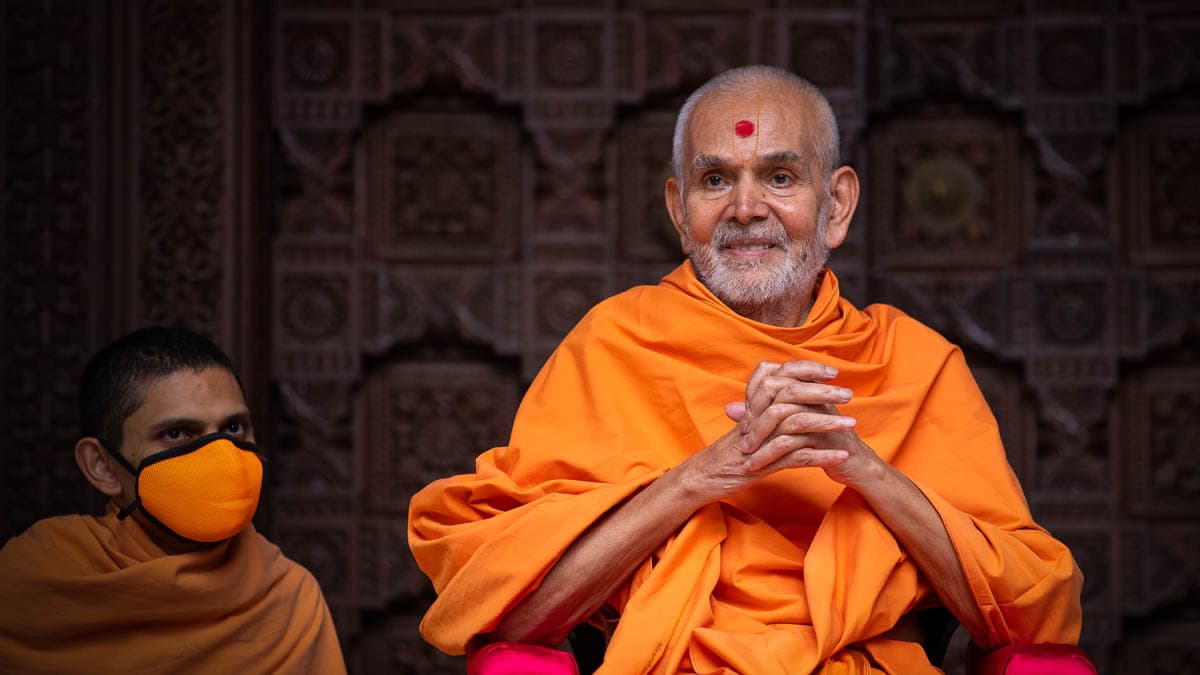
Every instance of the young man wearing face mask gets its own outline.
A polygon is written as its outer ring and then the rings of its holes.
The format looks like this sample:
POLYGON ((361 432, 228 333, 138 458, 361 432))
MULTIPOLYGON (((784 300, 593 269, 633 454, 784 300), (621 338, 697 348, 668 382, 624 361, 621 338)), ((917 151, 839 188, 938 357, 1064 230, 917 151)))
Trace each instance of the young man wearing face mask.
POLYGON ((309 572, 285 556, 250 525, 259 501, 264 466, 240 383, 228 357, 207 339, 180 328, 150 327, 129 334, 100 351, 86 367, 80 387, 81 437, 75 447, 75 460, 87 480, 110 499, 104 516, 66 516, 44 519, 0 549, 0 672, 160 672, 345 673, 345 667, 332 620, 319 586, 309 572))

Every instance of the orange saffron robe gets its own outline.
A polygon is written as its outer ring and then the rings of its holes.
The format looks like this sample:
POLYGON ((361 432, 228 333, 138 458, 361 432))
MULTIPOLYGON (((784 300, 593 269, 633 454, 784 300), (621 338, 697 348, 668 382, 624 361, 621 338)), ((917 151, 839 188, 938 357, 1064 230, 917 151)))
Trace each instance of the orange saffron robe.
POLYGON ((251 526, 232 539, 199 551, 167 555, 132 517, 118 522, 113 505, 103 517, 73 515, 43 519, 0 549, 0 672, 9 673, 323 673, 347 672, 331 617, 317 582, 305 568, 287 558, 251 526))
MULTIPOLYGON (((480 455, 474 473, 435 481, 412 498, 409 515, 409 547, 439 594, 420 626, 424 638, 445 652, 461 655, 471 637, 491 631, 506 612, 531 591, 577 537, 603 514, 731 428, 724 404, 743 400, 746 380, 760 361, 815 360, 838 368, 836 384, 852 389, 855 398, 839 410, 858 419, 857 432, 879 455, 913 480, 941 515, 988 629, 972 638, 984 648, 1013 643, 1074 643, 1079 636, 1081 575, 1068 549, 1035 523, 1002 446, 996 422, 956 346, 891 306, 874 305, 861 312, 840 296, 835 275, 827 269, 805 325, 785 328, 761 324, 734 313, 707 290, 686 262, 654 286, 637 287, 599 303, 562 342, 532 384, 517 413, 510 442, 480 455)), ((779 471, 733 496, 702 508, 654 552, 608 602, 622 615, 608 647, 601 673, 670 673, 935 672, 918 644, 880 637, 913 609, 941 603, 911 557, 857 493, 814 468, 779 471)))

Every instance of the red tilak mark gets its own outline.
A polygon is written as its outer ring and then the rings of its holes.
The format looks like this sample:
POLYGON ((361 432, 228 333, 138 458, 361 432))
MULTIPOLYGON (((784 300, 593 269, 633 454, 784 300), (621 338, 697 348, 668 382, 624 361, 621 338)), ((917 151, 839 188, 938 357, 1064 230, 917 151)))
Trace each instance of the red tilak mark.
POLYGON ((734 126, 734 130, 736 135, 741 138, 745 138, 748 137, 754 133, 755 127, 754 123, 748 120, 739 120, 734 126))

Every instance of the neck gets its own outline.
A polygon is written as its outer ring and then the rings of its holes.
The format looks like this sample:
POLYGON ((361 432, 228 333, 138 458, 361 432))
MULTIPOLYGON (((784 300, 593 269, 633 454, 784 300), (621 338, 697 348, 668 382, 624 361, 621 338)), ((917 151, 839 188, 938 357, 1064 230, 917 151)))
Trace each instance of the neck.
POLYGON ((802 325, 806 320, 812 306, 812 298, 811 294, 806 297, 807 302, 799 303, 777 303, 773 302, 746 304, 736 306, 730 305, 731 309, 742 316, 764 324, 782 327, 797 327, 802 325))

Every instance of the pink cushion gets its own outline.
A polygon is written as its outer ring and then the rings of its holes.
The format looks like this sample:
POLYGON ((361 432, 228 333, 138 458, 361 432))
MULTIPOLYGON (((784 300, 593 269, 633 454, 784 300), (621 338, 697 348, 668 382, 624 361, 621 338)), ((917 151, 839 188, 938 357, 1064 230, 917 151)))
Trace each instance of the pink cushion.
POLYGON ((487 645, 468 655, 467 670, 468 675, 580 675, 575 660, 569 653, 555 649, 534 645, 510 642, 498 642, 487 645))
POLYGON ((1045 645, 1011 645, 985 653, 971 650, 967 671, 973 675, 1097 675, 1097 671, 1084 652, 1076 646, 1067 644, 1047 644, 1045 645))

